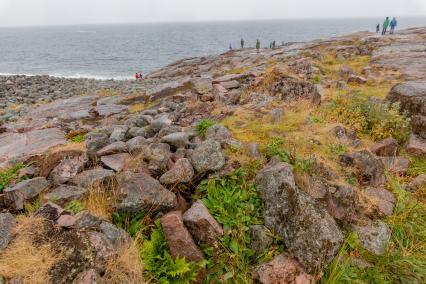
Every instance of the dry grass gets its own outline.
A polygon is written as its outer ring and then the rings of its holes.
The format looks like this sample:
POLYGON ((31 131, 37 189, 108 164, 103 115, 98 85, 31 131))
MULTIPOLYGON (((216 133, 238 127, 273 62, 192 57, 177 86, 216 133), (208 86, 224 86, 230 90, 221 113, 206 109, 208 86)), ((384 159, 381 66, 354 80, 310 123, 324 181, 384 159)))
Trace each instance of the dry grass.
POLYGON ((97 185, 92 187, 89 191, 88 196, 83 200, 84 207, 88 212, 95 216, 104 220, 110 220, 116 198, 116 189, 115 191, 116 186, 115 181, 111 181, 111 184, 103 185, 97 185))
POLYGON ((126 245, 119 249, 117 253, 117 257, 109 261, 106 266, 106 271, 103 277, 103 283, 108 284, 117 284, 126 283, 133 284, 145 283, 143 276, 143 268, 138 246, 134 240, 128 245, 126 245))
POLYGON ((9 279, 15 277, 21 277, 24 283, 28 283, 37 284, 46 283, 49 278, 48 274, 53 265, 60 261, 61 256, 54 252, 51 244, 44 243, 38 246, 35 237, 40 234, 40 232, 44 230, 43 220, 39 218, 23 216, 17 217, 17 226, 15 230, 18 234, 8 246, 6 249, 0 252, 0 275, 9 279))
POLYGON ((136 103, 138 104, 134 104, 130 106, 129 105, 128 112, 131 113, 137 113, 142 111, 150 107, 150 104, 140 103, 136 103))
POLYGON ((105 89, 101 89, 97 91, 97 94, 100 96, 107 97, 112 96, 116 96, 120 95, 120 93, 114 90, 107 88, 103 88, 105 89))

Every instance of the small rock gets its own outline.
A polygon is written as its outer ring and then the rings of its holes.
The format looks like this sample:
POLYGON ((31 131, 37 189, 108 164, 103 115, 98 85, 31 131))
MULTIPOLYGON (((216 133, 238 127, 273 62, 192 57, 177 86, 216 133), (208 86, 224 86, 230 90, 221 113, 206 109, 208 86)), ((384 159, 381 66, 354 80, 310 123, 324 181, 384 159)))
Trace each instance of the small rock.
POLYGON ((115 126, 110 136, 110 140, 111 142, 126 141, 126 134, 128 130, 128 126, 115 126))
POLYGON ((149 131, 145 128, 133 127, 128 130, 126 138, 131 139, 137 137, 142 137, 146 138, 149 137, 149 131))
POLYGON ((387 138, 375 144, 371 147, 371 152, 372 152, 378 156, 388 157, 390 156, 394 156, 397 154, 398 148, 398 144, 396 140, 392 138, 387 138))
POLYGON ((26 180, 19 183, 12 187, 6 188, 4 191, 4 199, 5 205, 11 209, 16 211, 24 209, 24 203, 31 200, 35 198, 42 192, 49 188, 50 184, 44 177, 39 177, 27 180, 26 180))
POLYGON ((239 82, 235 80, 230 80, 232 81, 221 82, 220 85, 226 89, 228 90, 233 89, 239 88, 240 87, 240 83, 239 82))
POLYGON ((91 188, 97 186, 105 186, 109 187, 113 185, 115 180, 115 176, 114 171, 105 169, 98 167, 99 168, 94 168, 90 170, 85 171, 72 178, 71 182, 76 185, 85 188, 91 188))
POLYGON ((229 144, 230 140, 232 139, 232 135, 230 131, 224 126, 219 124, 215 124, 209 128, 208 129, 206 133, 206 140, 213 140, 219 142, 222 146, 229 144))
POLYGON ((282 117, 283 111, 282 109, 273 109, 271 112, 271 118, 272 116, 271 122, 274 124, 276 124, 280 122, 282 117))
POLYGON ((65 185, 61 185, 50 192, 46 194, 43 195, 42 200, 43 203, 48 202, 52 202, 57 204, 61 206, 65 206, 65 204, 73 200, 80 200, 85 197, 88 191, 86 188, 79 187, 77 186, 65 185))
POLYGON ((36 174, 37 168, 33 166, 28 166, 30 167, 26 167, 20 170, 19 169, 18 178, 20 179, 24 177, 32 177, 36 174))
POLYGON ((50 202, 47 202, 37 210, 34 214, 34 216, 38 217, 42 217, 48 220, 55 221, 61 216, 64 211, 64 209, 57 205, 50 202))
POLYGON ((251 240, 250 244, 250 248, 254 250, 257 256, 258 255, 262 254, 265 250, 271 246, 273 241, 272 237, 268 234, 268 230, 265 226, 261 225, 254 225, 250 226, 250 236, 251 240))
POLYGON ((97 284, 99 281, 100 276, 96 273, 95 269, 90 269, 85 271, 84 271, 77 275, 77 276, 72 283, 73 284, 97 284))
POLYGON ((402 157, 382 157, 381 160, 382 161, 384 165, 386 170, 390 172, 395 173, 402 175, 406 174, 408 170, 410 165, 410 161, 408 158, 402 157))
POLYGON ((204 173, 210 171, 218 171, 224 166, 225 162, 225 158, 222 150, 220 144, 216 141, 211 140, 207 140, 201 144, 195 149, 191 155, 191 162, 195 169, 199 173, 204 173))
POLYGON ((182 213, 179 211, 174 211, 167 214, 161 218, 161 223, 165 238, 169 246, 170 253, 173 258, 184 258, 188 261, 193 261, 197 262, 204 259, 203 253, 201 251, 195 243, 187 229, 184 225, 182 218, 182 213))
POLYGON ((189 136, 187 133, 183 132, 179 132, 175 133, 169 134, 161 138, 161 142, 166 143, 178 149, 179 148, 185 148, 189 143, 189 136))
POLYGON ((8 213, 0 213, 0 250, 5 249, 14 236, 13 231, 16 225, 15 217, 12 214, 8 213))
POLYGON ((99 229, 102 222, 100 219, 94 216, 87 212, 78 212, 74 217, 75 217, 75 224, 72 226, 77 229, 99 229))
POLYGON ((218 238, 222 236, 224 232, 222 228, 209 212, 207 208, 202 201, 199 200, 192 205, 190 209, 189 209, 184 213, 183 218, 184 223, 190 232, 193 237, 198 241, 204 243, 212 245, 218 238))
POLYGON ((158 132, 163 128, 172 124, 172 122, 168 117, 167 115, 164 115, 157 118, 151 123, 151 128, 154 130, 152 131, 158 132))
POLYGON ((82 156, 75 157, 71 159, 66 159, 61 161, 52 171, 49 176, 50 180, 51 178, 55 184, 62 184, 67 182, 78 174, 83 171, 88 160, 86 156, 82 154, 82 156))
POLYGON ((60 227, 69 228, 74 226, 76 222, 76 218, 74 216, 70 215, 62 215, 58 218, 57 223, 60 227))
POLYGON ((409 191, 413 192, 417 190, 419 188, 424 184, 426 183, 426 174, 421 174, 418 176, 409 183, 406 189, 409 191))
POLYGON ((115 154, 101 157, 101 161, 106 167, 111 169, 117 172, 119 172, 123 170, 127 161, 131 158, 130 154, 126 153, 118 153, 120 154, 115 154))
POLYGON ((127 145, 125 142, 119 141, 118 141, 107 146, 98 151, 97 152, 97 156, 100 157, 107 155, 115 154, 119 153, 123 153, 127 152, 127 145))
POLYGON ((355 75, 351 75, 351 77, 350 75, 347 81, 348 83, 365 84, 367 83, 367 79, 364 77, 355 75))
POLYGON ((260 154, 259 144, 255 143, 251 143, 247 145, 248 151, 248 156, 253 159, 258 159, 262 157, 261 152, 260 154))
POLYGON ((188 159, 184 158, 177 160, 171 170, 163 174, 159 179, 160 183, 167 185, 171 185, 179 183, 186 183, 190 182, 194 175, 194 170, 191 164, 188 159))
POLYGON ((377 188, 369 187, 362 191, 362 192, 364 196, 368 198, 368 199, 373 205, 377 206, 380 212, 385 215, 388 216, 392 215, 396 200, 392 193, 387 190, 383 188, 377 188))
POLYGON ((377 255, 381 255, 384 253, 391 236, 391 231, 387 225, 381 220, 377 220, 375 221, 371 221, 367 224, 362 226, 355 226, 354 229, 357 233, 360 241, 363 247, 369 251, 377 255))
POLYGON ((127 147, 129 152, 134 155, 140 153, 145 147, 149 145, 149 141, 143 137, 139 136, 131 139, 126 142, 127 147))
POLYGON ((426 157, 426 139, 423 139, 413 134, 410 137, 408 144, 406 147, 406 151, 411 154, 418 156, 421 156, 426 157))

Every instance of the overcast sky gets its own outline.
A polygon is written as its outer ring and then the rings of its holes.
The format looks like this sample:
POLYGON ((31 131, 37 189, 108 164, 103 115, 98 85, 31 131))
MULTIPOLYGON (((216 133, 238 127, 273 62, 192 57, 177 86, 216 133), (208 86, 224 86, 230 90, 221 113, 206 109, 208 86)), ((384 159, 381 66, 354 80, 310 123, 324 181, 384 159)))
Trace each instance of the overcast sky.
POLYGON ((0 0, 0 26, 21 26, 44 25, 73 24, 118 23, 202 21, 240 20, 259 19, 320 18, 353 17, 381 17, 386 15, 405 16, 426 16, 426 0, 0 0))

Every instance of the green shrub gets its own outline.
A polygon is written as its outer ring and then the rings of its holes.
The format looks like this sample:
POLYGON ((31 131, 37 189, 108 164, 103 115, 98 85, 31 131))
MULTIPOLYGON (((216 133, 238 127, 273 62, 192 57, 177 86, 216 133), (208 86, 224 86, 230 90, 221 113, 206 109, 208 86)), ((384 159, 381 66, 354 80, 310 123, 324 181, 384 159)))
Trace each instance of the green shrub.
POLYGON ((69 141, 75 143, 79 143, 84 142, 85 138, 85 134, 78 134, 69 138, 69 141))
POLYGON ((324 114, 327 118, 344 124, 354 129, 360 135, 368 135, 375 141, 391 137, 395 138, 402 145, 407 139, 410 132, 409 121, 405 115, 400 113, 400 109, 398 104, 389 105, 359 94, 335 97, 331 102, 323 107, 324 114))
POLYGON ((147 232, 148 228, 145 217, 146 217, 146 213, 143 211, 136 213, 120 213, 116 212, 112 213, 112 220, 115 225, 120 228, 124 230, 132 237, 137 237, 137 236, 141 237, 147 232))
POLYGON ((204 138, 208 129, 212 126, 216 124, 216 122, 207 119, 203 119, 196 124, 195 129, 200 137, 203 138, 204 138))
POLYGON ((69 202, 64 206, 64 209, 74 214, 81 212, 84 208, 84 206, 82 202, 78 200, 74 200, 69 202))
POLYGON ((418 156, 416 157, 410 157, 410 165, 408 171, 408 175, 411 176, 415 177, 421 174, 422 174, 426 173, 426 158, 425 158, 418 156))
POLYGON ((2 171, 0 171, 0 193, 7 187, 14 182, 19 182, 21 181, 26 178, 24 177, 20 179, 18 178, 19 172, 22 168, 25 168, 25 165, 21 163, 18 164, 12 167, 2 171))
POLYGON ((144 241, 141 253, 144 265, 144 271, 147 281, 156 283, 167 284, 187 284, 191 283, 196 279, 198 270, 206 265, 204 262, 196 263, 192 262, 188 262, 183 259, 177 258, 174 261, 168 251, 168 246, 163 234, 160 222, 157 219, 156 227, 152 232, 150 240, 144 241))

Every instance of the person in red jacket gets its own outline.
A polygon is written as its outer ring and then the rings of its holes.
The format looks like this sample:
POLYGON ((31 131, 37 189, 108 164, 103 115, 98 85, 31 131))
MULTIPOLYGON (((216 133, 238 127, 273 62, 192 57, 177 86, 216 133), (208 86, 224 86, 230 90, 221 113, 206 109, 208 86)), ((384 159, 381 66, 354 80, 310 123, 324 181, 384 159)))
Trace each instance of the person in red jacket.
POLYGON ((141 74, 137 73, 135 75, 136 80, 139 80, 140 79, 140 75, 141 74))

